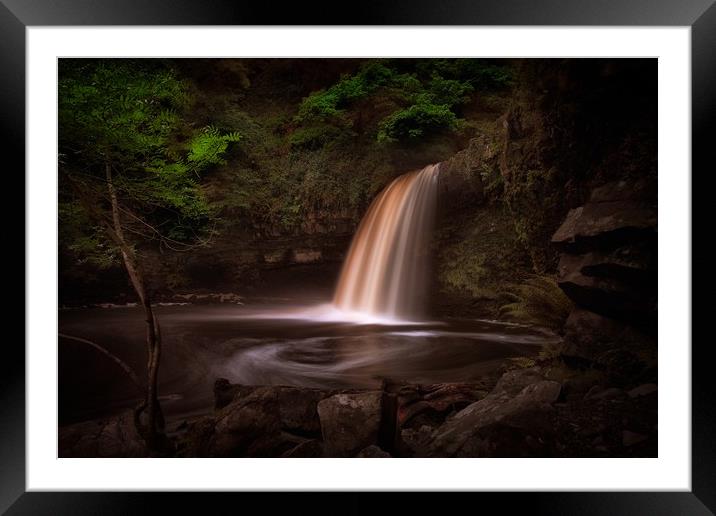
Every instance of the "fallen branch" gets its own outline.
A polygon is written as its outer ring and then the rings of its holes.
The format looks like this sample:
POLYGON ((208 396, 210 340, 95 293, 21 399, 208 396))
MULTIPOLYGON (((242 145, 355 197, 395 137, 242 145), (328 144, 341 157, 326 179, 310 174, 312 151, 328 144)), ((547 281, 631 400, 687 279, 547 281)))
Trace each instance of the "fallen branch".
POLYGON ((125 371, 141 394, 145 391, 138 377, 128 364, 98 344, 86 339, 61 333, 59 333, 59 337, 87 344, 103 354, 112 360, 117 364, 125 371))

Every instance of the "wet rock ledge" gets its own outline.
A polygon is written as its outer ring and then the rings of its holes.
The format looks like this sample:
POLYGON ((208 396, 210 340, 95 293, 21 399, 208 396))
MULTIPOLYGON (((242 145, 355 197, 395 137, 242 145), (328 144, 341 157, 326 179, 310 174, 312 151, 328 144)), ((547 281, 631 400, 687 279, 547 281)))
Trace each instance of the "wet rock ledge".
MULTIPOLYGON (((170 433, 174 449, 165 454, 182 457, 348 457, 375 458, 400 457, 460 457, 657 456, 656 410, 656 384, 644 384, 628 390, 607 386, 601 376, 564 378, 564 370, 539 365, 506 372, 490 386, 483 384, 449 384, 419 385, 384 381, 380 390, 325 390, 279 386, 237 386, 221 378, 215 384, 215 409, 212 414, 182 423, 170 433)), ((60 456, 89 456, 112 457, 151 455, 132 426, 132 417, 121 415, 101 422, 88 422, 60 428, 60 456)))

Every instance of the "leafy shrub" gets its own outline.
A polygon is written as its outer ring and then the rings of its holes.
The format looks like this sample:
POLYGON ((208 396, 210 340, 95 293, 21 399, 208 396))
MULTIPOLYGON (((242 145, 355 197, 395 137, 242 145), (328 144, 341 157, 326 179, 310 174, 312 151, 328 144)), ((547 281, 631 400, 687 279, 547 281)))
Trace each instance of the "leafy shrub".
POLYGON ((458 118, 448 105, 440 104, 435 104, 425 100, 421 101, 404 109, 393 113, 380 122, 377 138, 379 142, 388 142, 409 139, 415 139, 435 130, 444 128, 455 129, 458 125, 458 118))
POLYGON ((331 139, 316 127, 309 127, 317 121, 326 122, 344 127, 351 127, 351 122, 346 113, 353 102, 379 94, 390 98, 400 107, 378 121, 376 137, 379 142, 392 142, 400 140, 414 140, 440 130, 455 130, 461 121, 455 108, 469 101, 472 93, 477 89, 499 89, 510 85, 511 76, 507 68, 473 59, 431 59, 427 60, 390 60, 372 61, 364 65, 354 75, 343 75, 339 81, 329 88, 314 92, 304 99, 294 120, 309 126, 295 132, 291 144, 316 149, 331 139))
POLYGON ((453 106, 465 103, 469 101, 469 95, 473 92, 473 88, 469 83, 451 79, 446 79, 438 75, 434 75, 427 86, 428 97, 432 103, 449 106, 453 106))
MULTIPOLYGON (((390 142, 400 140, 414 140, 436 130, 455 129, 460 121, 456 107, 469 101, 472 93, 479 87, 502 87, 509 82, 509 73, 502 67, 468 59, 457 60, 447 59, 412 62, 396 60, 382 61, 372 61, 362 66, 356 74, 342 76, 339 82, 328 88, 312 93, 302 101, 294 120, 300 123, 309 125, 318 121, 345 127, 352 126, 347 112, 353 102, 378 94, 391 99, 400 107, 380 120, 377 127, 377 138, 379 142, 390 142)), ((323 139, 316 128, 305 127, 305 131, 296 132, 295 145, 306 145, 314 148, 322 144, 323 139)))
POLYGON ((295 121, 302 122, 319 119, 340 118, 346 106, 351 102, 365 97, 389 81, 394 73, 379 62, 371 62, 363 67, 356 75, 343 75, 339 82, 329 88, 314 92, 304 99, 299 108, 295 121))

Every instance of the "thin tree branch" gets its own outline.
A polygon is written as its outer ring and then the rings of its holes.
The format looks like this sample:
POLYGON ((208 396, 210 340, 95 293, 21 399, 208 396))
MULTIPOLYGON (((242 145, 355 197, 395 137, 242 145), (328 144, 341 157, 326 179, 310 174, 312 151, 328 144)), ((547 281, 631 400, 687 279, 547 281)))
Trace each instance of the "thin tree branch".
POLYGON ((58 333, 59 337, 62 338, 79 342, 89 345, 101 353, 109 358, 122 368, 129 377, 132 382, 137 388, 141 395, 144 393, 144 388, 141 384, 139 378, 129 365, 118 357, 110 352, 105 348, 94 342, 83 338, 62 333, 58 333))
MULTIPOLYGON (((126 208, 117 203, 118 210, 128 215, 137 222, 147 227, 157 236, 161 243, 171 250, 177 252, 185 252, 193 250, 197 248, 208 246, 211 242, 216 228, 216 222, 214 222, 208 238, 202 239, 191 227, 187 227, 198 241, 194 244, 189 244, 171 238, 163 234, 156 226, 152 225, 126 208)), ((105 184, 108 190, 119 190, 127 192, 129 191, 115 184, 109 185, 109 180, 92 175, 77 172, 77 174, 105 184)), ((82 183, 88 188, 94 192, 97 196, 107 201, 114 206, 114 202, 116 202, 116 192, 114 201, 101 189, 96 188, 90 184, 82 183)), ((132 229, 120 220, 120 227, 145 238, 150 239, 148 235, 139 231, 132 229)), ((144 203, 152 204, 158 208, 164 209, 179 216, 177 212, 169 208, 143 200, 144 203)), ((117 221, 113 214, 114 227, 117 228, 117 221)), ((122 240, 124 235, 116 235, 122 240)), ((94 209, 95 214, 100 210, 94 209)), ((72 174, 65 174, 69 177, 72 174)))

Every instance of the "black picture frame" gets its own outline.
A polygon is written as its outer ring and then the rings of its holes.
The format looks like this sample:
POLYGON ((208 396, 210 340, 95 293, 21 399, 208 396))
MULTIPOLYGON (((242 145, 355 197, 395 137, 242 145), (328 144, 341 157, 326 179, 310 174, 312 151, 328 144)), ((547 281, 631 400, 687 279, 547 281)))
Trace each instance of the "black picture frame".
MULTIPOLYGON (((25 31, 30 26, 95 25, 508 25, 549 25, 690 26, 692 50, 692 274, 699 278, 692 288, 692 492, 491 493, 451 494, 450 505, 480 508, 499 507, 500 512, 519 510, 540 514, 690 514, 714 514, 716 507, 716 393, 713 380, 712 340, 707 337, 705 319, 716 306, 707 295, 715 284, 706 268, 705 241, 697 245, 693 239, 696 234, 713 235, 710 212, 706 212, 706 196, 710 194, 716 160, 714 129, 716 117, 716 0, 520 0, 395 0, 382 4, 374 0, 350 4, 320 0, 309 3, 238 2, 230 0, 0 0, 0 102, 2 118, 3 165, 6 181, 16 180, 11 196, 19 199, 24 191, 25 144, 25 31)), ((0 511, 9 514, 130 514, 153 511, 160 506, 162 513, 190 511, 189 494, 103 493, 25 493, 25 364, 24 338, 5 337, 0 367, 0 511)), ((370 512, 389 505, 376 493, 351 493, 337 501, 315 503, 313 494, 290 494, 281 500, 272 495, 261 497, 262 510, 277 510, 279 502, 296 509, 308 504, 312 513, 351 514, 370 512)), ((206 513, 225 504, 237 510, 256 510, 256 494, 219 494, 196 494, 206 513)), ((24 227, 16 222, 5 231, 6 241, 18 249, 25 240, 24 227)), ((401 511, 429 507, 423 494, 412 494, 409 501, 401 501, 401 511)), ((16 220, 21 208, 6 209, 6 220, 16 220)), ((688 347, 688 342, 666 342, 659 345, 688 347)), ((24 307, 16 293, 10 306, 24 307)), ((12 251, 17 262, 22 255, 24 268, 25 252, 12 251)), ((18 279, 20 274, 5 272, 18 279)))

